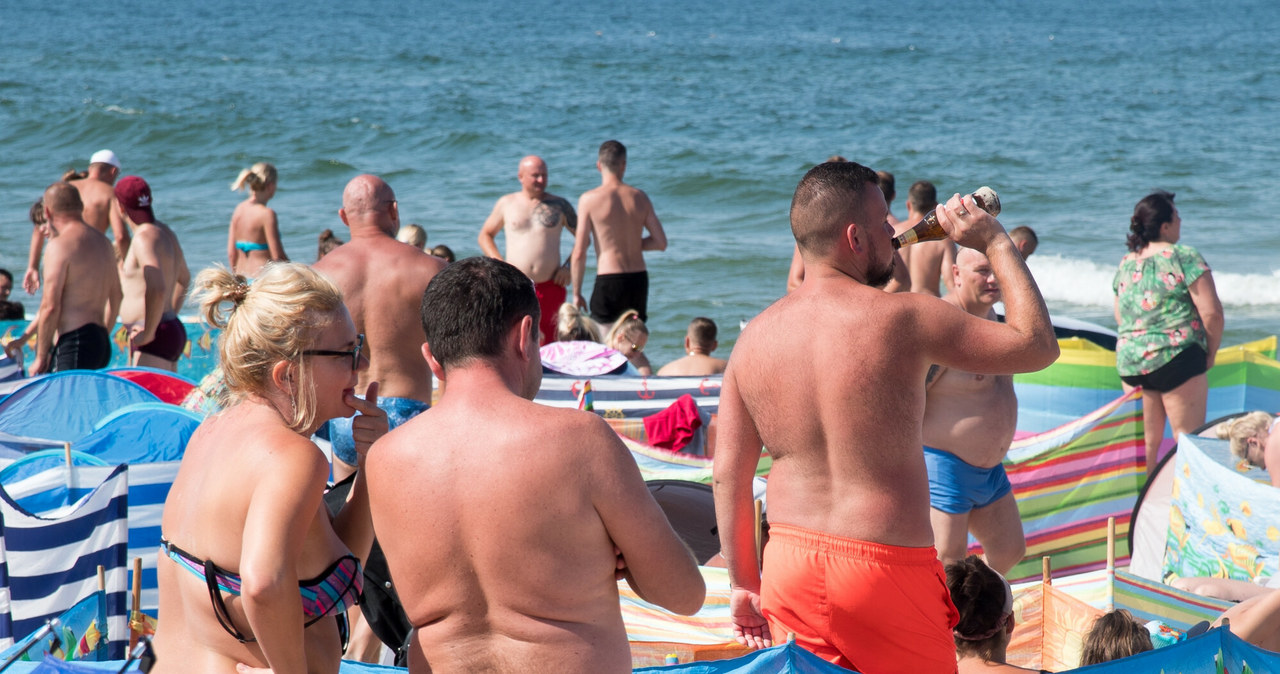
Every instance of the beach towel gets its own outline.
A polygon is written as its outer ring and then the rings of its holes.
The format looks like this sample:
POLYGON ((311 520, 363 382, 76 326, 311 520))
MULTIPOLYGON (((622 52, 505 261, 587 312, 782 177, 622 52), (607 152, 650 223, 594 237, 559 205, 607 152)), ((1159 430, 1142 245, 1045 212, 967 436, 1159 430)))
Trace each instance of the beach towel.
POLYGON ((691 395, 686 394, 681 396, 666 410, 644 418, 644 427, 649 445, 675 452, 681 451, 692 439, 696 430, 702 426, 702 421, 697 404, 691 395))

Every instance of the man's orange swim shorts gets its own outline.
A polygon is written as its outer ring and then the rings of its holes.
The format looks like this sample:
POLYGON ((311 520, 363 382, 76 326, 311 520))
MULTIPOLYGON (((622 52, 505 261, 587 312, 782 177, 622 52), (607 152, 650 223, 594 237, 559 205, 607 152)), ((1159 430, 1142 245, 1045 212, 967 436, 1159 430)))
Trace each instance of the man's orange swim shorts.
POLYGON ((909 548, 870 543, 783 524, 771 524, 763 559, 762 607, 775 643, 783 643, 789 633, 795 633, 797 644, 832 663, 867 674, 910 672, 922 674, 957 672, 957 664, 952 630, 958 619, 935 548, 909 548))

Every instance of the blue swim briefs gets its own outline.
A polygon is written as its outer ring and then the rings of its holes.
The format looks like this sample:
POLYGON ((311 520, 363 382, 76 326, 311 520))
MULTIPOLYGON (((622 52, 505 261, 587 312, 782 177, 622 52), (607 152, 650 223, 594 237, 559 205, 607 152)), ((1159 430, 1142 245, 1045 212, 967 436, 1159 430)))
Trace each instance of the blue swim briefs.
POLYGON ((967 463, 947 451, 924 446, 924 455, 929 479, 931 507, 949 514, 960 514, 990 505, 1012 491, 1012 487, 1002 464, 989 468, 980 468, 967 463))
MULTIPOLYGON (((335 459, 353 466, 357 464, 358 459, 352 434, 352 418, 340 417, 328 421, 328 433, 335 459)), ((395 428, 416 416, 430 407, 429 403, 422 402, 414 399, 395 397, 378 397, 378 407, 387 413, 389 430, 395 428)))

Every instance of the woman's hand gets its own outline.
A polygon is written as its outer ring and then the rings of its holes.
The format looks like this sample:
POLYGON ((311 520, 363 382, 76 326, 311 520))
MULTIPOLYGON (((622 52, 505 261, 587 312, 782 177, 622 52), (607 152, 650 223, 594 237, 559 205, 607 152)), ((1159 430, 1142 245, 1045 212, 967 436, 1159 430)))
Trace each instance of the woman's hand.
POLYGON ((356 452, 361 461, 365 458, 371 445, 388 432, 389 427, 386 413, 377 406, 379 383, 375 381, 368 384, 364 400, 350 394, 345 402, 359 413, 352 419, 352 434, 356 452))

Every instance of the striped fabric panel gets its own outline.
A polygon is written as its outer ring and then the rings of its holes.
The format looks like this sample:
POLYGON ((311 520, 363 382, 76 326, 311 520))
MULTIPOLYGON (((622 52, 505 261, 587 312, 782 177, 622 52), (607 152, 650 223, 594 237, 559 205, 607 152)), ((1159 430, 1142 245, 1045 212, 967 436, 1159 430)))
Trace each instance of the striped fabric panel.
MULTIPOLYGON (((623 442, 631 452, 636 461, 644 480, 675 479, 709 484, 711 479, 712 458, 674 452, 645 445, 626 437, 622 437, 623 442)), ((766 477, 771 467, 772 461, 767 452, 762 452, 756 472, 757 476, 766 477)))
MULTIPOLYGON (((698 377, 638 377, 617 375, 590 378, 595 412, 605 417, 628 418, 641 418, 664 410, 682 395, 689 394, 694 398, 703 413, 714 413, 718 411, 719 398, 722 376, 698 377)), ((555 407, 576 408, 581 387, 587 379, 552 375, 546 375, 534 402, 555 407)))
POLYGON ((1209 598, 1182 591, 1159 582, 1145 579, 1117 568, 1115 575, 1115 606, 1127 609, 1142 621, 1160 620, 1183 631, 1199 622, 1206 620, 1211 622, 1234 604, 1228 601, 1209 598))
POLYGON ((661 665, 663 656, 670 651, 681 655, 682 662, 698 659, 717 659, 735 657, 747 651, 733 640, 731 615, 729 609, 730 594, 727 570, 719 568, 700 567, 707 590, 703 607, 694 616, 681 616, 644 601, 623 581, 618 582, 621 611, 632 650, 634 667, 661 665), (672 649, 672 644, 683 645, 680 649, 672 649))
POLYGON ((150 463, 136 463, 129 466, 128 548, 127 557, 130 570, 134 558, 142 559, 141 596, 140 606, 143 612, 155 617, 158 612, 159 600, 157 570, 158 550, 161 540, 161 521, 164 503, 180 466, 180 461, 150 463))
POLYGON ((1005 465, 1017 500, 1027 542, 1027 556, 1008 575, 1012 581, 1039 575, 1041 556, 1052 555, 1055 569, 1067 574, 1100 567, 1105 561, 1106 521, 1109 516, 1117 519, 1117 557, 1127 561, 1127 534, 1130 515, 1144 476, 1140 393, 1133 393, 1121 396, 1101 408, 1055 430, 1014 442, 1005 465))
POLYGON ((79 477, 87 483, 97 482, 98 486, 79 503, 43 516, 23 511, 4 487, 0 485, 0 515, 2 519, 13 635, 26 635, 97 590, 97 566, 103 566, 106 571, 108 634, 115 635, 108 648, 108 657, 123 657, 128 638, 126 597, 127 591, 126 553, 127 547, 127 466, 112 467, 78 467, 79 477))

